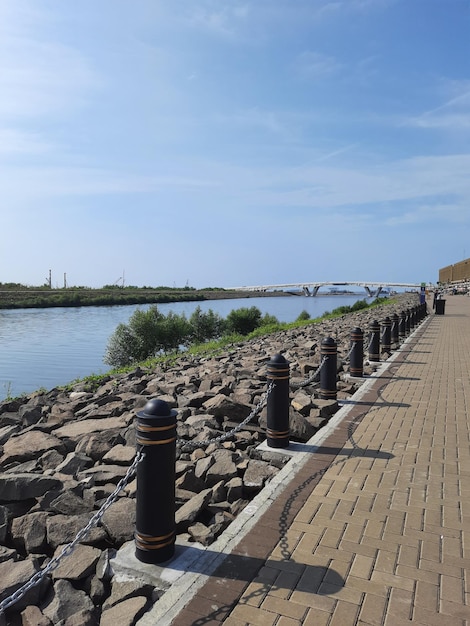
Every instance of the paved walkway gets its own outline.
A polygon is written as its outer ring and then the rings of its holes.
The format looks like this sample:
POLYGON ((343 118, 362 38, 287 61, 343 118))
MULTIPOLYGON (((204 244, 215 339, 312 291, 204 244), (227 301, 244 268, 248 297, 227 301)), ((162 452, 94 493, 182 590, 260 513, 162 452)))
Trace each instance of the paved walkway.
POLYGON ((448 296, 444 316, 431 315, 404 344, 351 410, 297 473, 237 546, 173 620, 172 626, 331 626, 368 625, 399 626, 412 623, 428 626, 470 626, 470 297, 448 296))

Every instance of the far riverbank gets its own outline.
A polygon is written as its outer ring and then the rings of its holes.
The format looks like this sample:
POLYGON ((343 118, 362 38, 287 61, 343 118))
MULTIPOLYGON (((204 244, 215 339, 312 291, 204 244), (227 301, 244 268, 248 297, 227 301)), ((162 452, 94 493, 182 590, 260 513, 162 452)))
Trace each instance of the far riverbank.
POLYGON ((258 291, 237 291, 214 288, 200 289, 186 288, 182 289, 162 287, 155 288, 145 287, 110 287, 99 289, 80 287, 61 288, 53 289, 46 287, 27 287, 19 288, 15 286, 8 288, 0 283, 0 309, 44 308, 59 307, 106 306, 116 306, 146 304, 158 304, 182 302, 201 302, 209 300, 238 299, 269 297, 290 296, 296 294, 279 291, 274 292, 258 291))

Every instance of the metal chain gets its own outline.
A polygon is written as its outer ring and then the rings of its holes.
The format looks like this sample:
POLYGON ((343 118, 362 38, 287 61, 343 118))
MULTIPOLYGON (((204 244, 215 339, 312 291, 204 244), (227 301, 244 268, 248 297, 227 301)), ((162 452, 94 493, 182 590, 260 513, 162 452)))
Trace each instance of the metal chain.
POLYGON ((347 354, 345 355, 344 360, 344 361, 348 361, 349 360, 352 353, 358 342, 353 342, 347 354))
POLYGON ((268 398, 275 386, 274 381, 271 381, 266 391, 258 404, 246 418, 230 431, 212 439, 193 442, 180 439, 177 440, 177 445, 182 446, 187 446, 195 449, 200 447, 204 447, 214 443, 218 444, 227 440, 242 429, 247 424, 266 406, 268 398))
POLYGON ((309 378, 300 383, 292 383, 290 384, 291 388, 297 389, 302 388, 310 384, 319 374, 328 357, 324 356, 321 362, 316 371, 312 372, 314 373, 309 376, 309 378))
POLYGON ((138 465, 143 459, 145 454, 139 450, 136 455, 133 462, 123 477, 118 483, 116 487, 100 508, 91 518, 85 527, 80 530, 72 541, 67 545, 63 549, 59 555, 51 559, 47 565, 36 573, 31 579, 10 596, 0 603, 0 615, 8 608, 14 604, 25 595, 28 591, 41 582, 43 578, 59 566, 62 560, 73 552, 77 545, 101 520, 105 512, 117 499, 119 494, 127 485, 135 473, 138 465))

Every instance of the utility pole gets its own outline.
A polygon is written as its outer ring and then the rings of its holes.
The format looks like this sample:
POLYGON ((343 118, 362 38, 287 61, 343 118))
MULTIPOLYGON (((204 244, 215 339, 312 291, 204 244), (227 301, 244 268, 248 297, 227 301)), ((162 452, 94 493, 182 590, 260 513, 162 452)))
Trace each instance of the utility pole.
POLYGON ((67 287, 66 277, 66 273, 64 271, 64 289, 68 288, 67 287))
POLYGON ((51 270, 49 270, 49 275, 47 280, 46 278, 47 284, 50 290, 52 287, 52 277, 51 270))

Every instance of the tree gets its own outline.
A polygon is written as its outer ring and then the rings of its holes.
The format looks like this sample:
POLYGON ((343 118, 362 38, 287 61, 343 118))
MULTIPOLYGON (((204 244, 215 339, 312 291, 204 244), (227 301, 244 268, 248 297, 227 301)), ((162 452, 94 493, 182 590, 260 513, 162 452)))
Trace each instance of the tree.
POLYGON ((202 343, 206 341, 220 337, 223 333, 226 325, 225 320, 211 309, 209 309, 205 314, 201 309, 198 305, 188 320, 191 328, 191 341, 194 343, 202 343))
POLYGON ((261 325, 261 312, 257 307, 253 306, 249 308, 243 308, 232 310, 226 318, 227 326, 227 331, 243 335, 247 335, 261 325))
POLYGON ((296 321, 300 322, 301 321, 306 321, 310 319, 310 315, 305 309, 301 311, 301 312, 297 318, 296 321))
POLYGON ((164 331, 163 322, 165 317, 158 309, 156 305, 145 311, 137 309, 130 318, 128 324, 120 323, 110 338, 105 353, 104 362, 115 367, 125 366, 148 358, 155 355, 164 348, 164 331))

